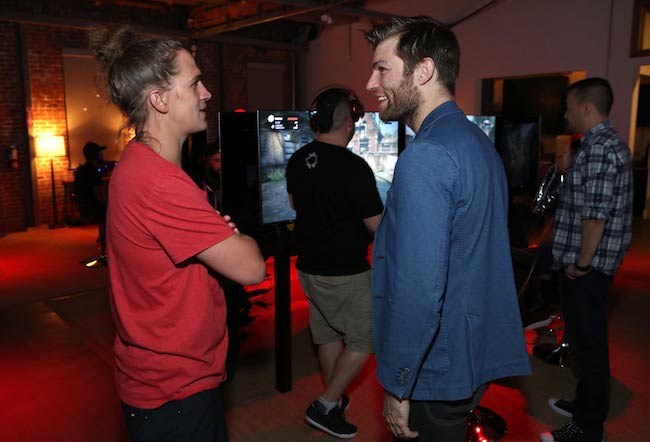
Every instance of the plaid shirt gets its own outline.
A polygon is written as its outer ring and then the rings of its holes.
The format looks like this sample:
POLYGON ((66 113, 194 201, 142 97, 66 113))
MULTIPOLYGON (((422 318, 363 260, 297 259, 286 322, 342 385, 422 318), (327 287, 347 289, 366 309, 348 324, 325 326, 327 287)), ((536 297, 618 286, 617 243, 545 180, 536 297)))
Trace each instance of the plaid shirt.
POLYGON ((575 262, 579 258, 581 242, 582 220, 606 220, 604 232, 591 264, 592 268, 608 275, 614 275, 622 262, 631 240, 633 191, 632 180, 632 161, 629 148, 610 125, 608 120, 593 127, 585 134, 561 192, 559 206, 556 212, 553 247, 554 268, 562 268, 575 262))

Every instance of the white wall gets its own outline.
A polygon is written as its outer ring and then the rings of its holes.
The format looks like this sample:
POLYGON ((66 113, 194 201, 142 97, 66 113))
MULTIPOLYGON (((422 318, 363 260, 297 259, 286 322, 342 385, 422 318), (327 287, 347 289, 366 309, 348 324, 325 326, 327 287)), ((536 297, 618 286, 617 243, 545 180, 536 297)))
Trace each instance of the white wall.
POLYGON ((319 90, 331 85, 344 86, 355 90, 368 111, 376 110, 375 101, 371 94, 365 92, 365 85, 370 73, 370 67, 372 56, 371 48, 363 36, 362 30, 370 28, 366 25, 354 24, 350 25, 331 25, 324 28, 316 40, 310 43, 309 52, 300 56, 298 63, 299 72, 297 76, 299 93, 297 99, 298 108, 307 109, 319 90))
MULTIPOLYGON (((481 78, 516 76, 584 70, 588 76, 602 76, 608 78, 614 90, 615 102, 610 119, 625 140, 629 139, 632 95, 641 65, 650 64, 650 57, 629 58, 634 0, 503 0, 454 28, 461 46, 461 71, 457 86, 457 101, 467 114, 480 112, 481 78)), ((299 107, 306 108, 317 90, 329 84, 339 84, 354 88, 370 111, 376 108, 374 98, 363 90, 370 72, 371 50, 359 30, 369 28, 367 24, 328 26, 316 40, 311 43, 309 52, 300 58, 299 107)), ((452 19, 440 15, 433 1, 430 6, 418 0, 404 0, 397 3, 382 4, 383 9, 394 13, 431 15, 444 21, 452 19)))

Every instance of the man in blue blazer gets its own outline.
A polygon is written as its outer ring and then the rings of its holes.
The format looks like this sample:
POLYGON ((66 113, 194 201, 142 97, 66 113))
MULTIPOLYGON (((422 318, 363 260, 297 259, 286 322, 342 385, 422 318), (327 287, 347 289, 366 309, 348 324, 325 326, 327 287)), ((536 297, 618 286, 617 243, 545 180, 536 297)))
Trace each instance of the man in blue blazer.
POLYGON ((378 378, 385 391, 383 413, 387 424, 396 439, 416 438, 428 442, 464 441, 468 417, 493 379, 529 374, 530 368, 516 296, 507 228, 507 186, 503 165, 493 145, 480 129, 469 121, 454 101, 455 83, 459 70, 460 50, 454 34, 431 18, 417 17, 374 26, 366 35, 375 50, 367 89, 377 96, 380 118, 405 122, 417 134, 399 158, 383 216, 375 236, 372 278, 373 326, 378 378))

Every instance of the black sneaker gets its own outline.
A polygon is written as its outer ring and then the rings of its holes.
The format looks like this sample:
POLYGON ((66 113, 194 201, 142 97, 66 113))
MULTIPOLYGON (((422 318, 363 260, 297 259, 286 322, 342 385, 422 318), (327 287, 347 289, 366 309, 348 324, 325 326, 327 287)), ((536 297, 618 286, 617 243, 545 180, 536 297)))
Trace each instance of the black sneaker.
POLYGON ((329 413, 325 414, 325 407, 316 399, 308 408, 305 413, 305 419, 308 424, 318 429, 335 437, 345 439, 354 437, 357 433, 357 428, 345 420, 341 410, 336 405, 329 413))
POLYGON ((567 399, 563 399, 549 398, 548 403, 549 407, 555 412, 563 416, 568 417, 573 417, 574 410, 574 406, 573 402, 567 399))
POLYGON ((336 407, 338 408, 341 413, 343 413, 348 409, 350 405, 350 401, 348 396, 346 394, 342 394, 340 399, 336 407))
POLYGON ((588 436, 574 421, 570 421, 560 429, 554 430, 549 433, 542 433, 540 436, 540 442, 603 442, 603 438, 600 436, 588 436))

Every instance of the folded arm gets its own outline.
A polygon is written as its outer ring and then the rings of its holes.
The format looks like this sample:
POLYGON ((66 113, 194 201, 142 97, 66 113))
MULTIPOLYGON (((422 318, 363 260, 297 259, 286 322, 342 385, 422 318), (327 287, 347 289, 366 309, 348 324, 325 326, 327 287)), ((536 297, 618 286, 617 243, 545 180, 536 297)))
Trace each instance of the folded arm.
POLYGON ((249 236, 237 233, 205 250, 197 255, 197 258, 209 267, 220 274, 238 283, 245 285, 251 285, 261 283, 264 279, 266 271, 266 265, 255 240, 249 236))

